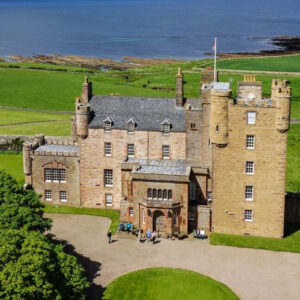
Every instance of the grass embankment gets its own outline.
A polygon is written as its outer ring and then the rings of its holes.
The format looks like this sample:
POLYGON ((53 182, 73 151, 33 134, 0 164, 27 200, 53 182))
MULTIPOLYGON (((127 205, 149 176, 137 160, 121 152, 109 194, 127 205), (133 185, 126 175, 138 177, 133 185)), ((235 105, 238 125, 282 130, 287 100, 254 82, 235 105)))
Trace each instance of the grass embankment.
POLYGON ((232 59, 222 61, 218 62, 218 68, 221 69, 242 70, 265 71, 288 72, 300 72, 300 55, 298 56, 290 56, 274 57, 254 58, 232 59))
POLYGON ((213 233, 210 236, 210 243, 213 245, 220 245, 238 247, 247 248, 262 249, 276 251, 280 251, 293 252, 300 253, 300 230, 299 230, 284 239, 268 238, 249 236, 241 236, 225 234, 213 233))
POLYGON ((182 269, 160 268, 150 268, 129 273, 118 278, 109 284, 104 293, 102 299, 106 299, 117 300, 115 299, 132 300, 146 299, 161 300, 169 299, 176 300, 186 299, 205 300, 211 299, 218 300, 227 300, 239 299, 236 294, 226 286, 219 282, 198 273, 182 269))
POLYGON ((105 217, 111 219, 111 223, 110 228, 113 234, 117 231, 119 222, 119 211, 117 210, 108 209, 92 208, 74 207, 66 206, 62 206, 46 205, 44 211, 46 213, 51 213, 70 214, 89 215, 105 217))

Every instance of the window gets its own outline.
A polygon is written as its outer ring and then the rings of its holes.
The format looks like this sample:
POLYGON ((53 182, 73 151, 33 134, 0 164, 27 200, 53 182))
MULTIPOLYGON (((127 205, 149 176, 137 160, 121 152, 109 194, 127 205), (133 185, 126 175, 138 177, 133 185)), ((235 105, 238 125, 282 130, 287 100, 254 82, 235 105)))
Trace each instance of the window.
POLYGON ((105 152, 105 156, 111 156, 112 154, 112 150, 111 143, 107 143, 109 142, 105 143, 105 148, 104 146, 105 150, 104 148, 105 152))
POLYGON ((165 188, 163 191, 163 200, 167 200, 167 191, 165 188))
POLYGON ((67 202, 67 195, 66 191, 61 191, 59 192, 60 196, 60 201, 63 202, 67 202))
POLYGON ((219 127, 220 126, 216 125, 216 133, 219 133, 219 127))
POLYGON ((146 210, 142 209, 142 223, 145 224, 146 222, 146 216, 145 211, 146 210))
POLYGON ((133 217, 133 208, 131 206, 129 209, 129 216, 132 217, 133 217))
POLYGON ((247 112, 247 124, 255 124, 256 122, 256 112, 247 112))
POLYGON ((104 123, 105 131, 106 132, 110 132, 111 130, 111 122, 106 122, 104 123))
POLYGON ((52 169, 46 168, 44 170, 44 174, 45 182, 51 182, 52 180, 52 169))
POLYGON ((246 138, 246 149, 254 149, 255 147, 255 136, 253 135, 247 135, 246 138))
POLYGON ((156 200, 157 200, 157 190, 155 189, 154 188, 152 192, 153 194, 153 199, 156 200))
POLYGON ((162 130, 163 134, 168 135, 170 132, 170 125, 168 124, 163 124, 162 126, 162 130))
POLYGON ((162 200, 162 191, 160 188, 158 191, 158 200, 162 200))
POLYGON ((195 182, 190 182, 189 186, 189 190, 190 198, 191 200, 195 200, 196 195, 195 194, 196 187, 195 182))
POLYGON ((245 170, 246 174, 254 174, 254 162, 250 161, 246 161, 245 170))
POLYGON ((134 144, 127 144, 127 156, 130 157, 134 157, 134 144))
POLYGON ((57 169, 52 169, 53 175, 53 182, 59 182, 59 170, 57 169))
POLYGON ((245 186, 245 200, 248 201, 252 201, 253 199, 253 186, 245 186))
POLYGON ((64 169, 59 169, 59 178, 60 182, 65 183, 66 181, 66 170, 64 169))
POLYGON ((107 207, 111 207, 112 205, 112 194, 105 194, 105 204, 107 207))
POLYGON ((177 214, 178 216, 177 211, 175 211, 173 215, 173 225, 176 226, 177 226, 177 214))
POLYGON ((113 170, 109 169, 105 169, 104 172, 104 185, 107 186, 113 186, 113 170))
POLYGON ((135 129, 135 123, 131 122, 129 123, 128 124, 128 131, 129 133, 133 133, 135 129))
POLYGON ((212 203, 212 192, 207 192, 207 201, 208 203, 212 203))
POLYGON ((172 190, 168 190, 168 200, 172 200, 172 190))
POLYGON ((45 190, 45 201, 52 201, 52 195, 51 190, 45 190))
POLYGON ((190 211, 189 214, 189 219, 190 221, 194 221, 196 216, 195 217, 195 212, 194 211, 190 211))
POLYGON ((162 148, 163 159, 169 159, 170 157, 170 149, 169 145, 163 145, 162 148))
POLYGON ((149 188, 147 191, 147 197, 148 199, 152 199, 152 189, 149 188))
POLYGON ((245 210, 244 213, 244 218, 245 222, 252 222, 253 220, 253 211, 251 210, 245 210))
POLYGON ((196 128, 196 124, 195 123, 191 123, 190 125, 190 129, 193 130, 197 129, 196 128))

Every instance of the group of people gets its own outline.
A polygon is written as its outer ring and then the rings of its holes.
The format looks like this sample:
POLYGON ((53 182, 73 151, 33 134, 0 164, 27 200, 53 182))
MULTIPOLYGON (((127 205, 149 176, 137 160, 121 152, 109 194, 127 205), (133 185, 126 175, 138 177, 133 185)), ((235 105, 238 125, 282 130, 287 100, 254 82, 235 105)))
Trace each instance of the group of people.
MULTIPOLYGON (((153 231, 152 234, 149 228, 146 233, 147 242, 151 242, 151 240, 153 244, 155 244, 156 238, 156 231, 153 231)), ((141 230, 143 229, 139 230, 138 234, 138 238, 139 242, 143 242, 143 238, 142 236, 143 230, 141 230)))
POLYGON ((202 227, 200 231, 199 228, 196 232, 196 236, 197 238, 202 240, 206 238, 206 236, 205 231, 202 227))

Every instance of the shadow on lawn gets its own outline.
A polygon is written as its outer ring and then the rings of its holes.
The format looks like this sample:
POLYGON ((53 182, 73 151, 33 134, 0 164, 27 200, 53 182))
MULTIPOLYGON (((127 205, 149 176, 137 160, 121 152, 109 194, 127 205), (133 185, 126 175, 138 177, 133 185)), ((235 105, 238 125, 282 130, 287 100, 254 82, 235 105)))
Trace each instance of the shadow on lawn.
POLYGON ((97 300, 101 299, 105 290, 101 285, 96 285, 98 284, 93 283, 94 279, 100 276, 101 267, 101 263, 94 261, 87 257, 77 252, 75 247, 67 241, 65 240, 59 239, 54 235, 50 234, 48 235, 64 246, 64 252, 71 255, 76 257, 79 263, 83 266, 85 271, 85 275, 88 280, 90 284, 90 286, 87 290, 86 295, 86 299, 91 300, 97 299, 97 300))

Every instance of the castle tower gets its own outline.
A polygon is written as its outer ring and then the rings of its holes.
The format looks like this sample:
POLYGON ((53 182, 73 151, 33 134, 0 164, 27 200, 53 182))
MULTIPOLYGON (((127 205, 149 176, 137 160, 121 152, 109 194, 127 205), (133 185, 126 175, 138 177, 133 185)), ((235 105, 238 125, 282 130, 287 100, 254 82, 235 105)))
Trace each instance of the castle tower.
POLYGON ((88 103, 92 96, 92 82, 89 82, 88 76, 85 76, 85 80, 82 86, 82 92, 81 99, 82 103, 88 103))
POLYGON ((290 116, 291 94, 291 89, 288 85, 288 81, 276 79, 272 81, 272 88, 271 97, 276 103, 277 112, 276 113, 276 128, 278 132, 282 133, 286 132, 289 128, 290 120, 290 116))
POLYGON ((183 75, 181 71, 181 68, 179 68, 176 77, 176 106, 178 106, 182 107, 184 104, 184 94, 183 79, 183 75))
POLYGON ((23 146, 23 171, 25 175, 25 184, 32 184, 31 177, 32 170, 31 166, 31 155, 32 145, 29 143, 24 143, 23 146))
POLYGON ((256 81, 256 76, 254 75, 244 75, 244 80, 238 82, 237 98, 244 101, 252 101, 261 100, 262 98, 262 82, 258 81, 256 81))
POLYGON ((215 85, 215 87, 211 90, 211 94, 210 123, 210 139, 211 143, 215 144, 220 147, 225 146, 228 142, 228 105, 231 98, 232 91, 230 90, 228 86, 215 85))
POLYGON ((80 98, 77 98, 76 101, 76 120, 77 136, 80 138, 85 139, 88 135, 88 126, 90 118, 90 107, 86 103, 82 103, 80 98))

